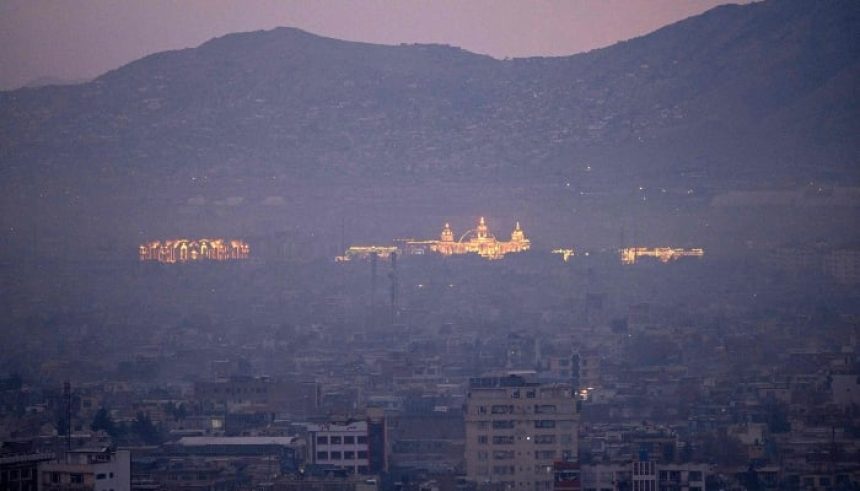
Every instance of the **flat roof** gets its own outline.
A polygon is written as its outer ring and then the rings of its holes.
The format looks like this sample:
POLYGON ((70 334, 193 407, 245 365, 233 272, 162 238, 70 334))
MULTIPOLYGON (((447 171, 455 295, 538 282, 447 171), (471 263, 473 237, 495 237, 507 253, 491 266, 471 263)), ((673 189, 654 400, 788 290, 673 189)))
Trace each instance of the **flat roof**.
POLYGON ((177 444, 183 446, 233 445, 272 445, 289 446, 294 444, 298 441, 298 437, 259 436, 224 437, 202 436, 187 436, 180 439, 177 444))

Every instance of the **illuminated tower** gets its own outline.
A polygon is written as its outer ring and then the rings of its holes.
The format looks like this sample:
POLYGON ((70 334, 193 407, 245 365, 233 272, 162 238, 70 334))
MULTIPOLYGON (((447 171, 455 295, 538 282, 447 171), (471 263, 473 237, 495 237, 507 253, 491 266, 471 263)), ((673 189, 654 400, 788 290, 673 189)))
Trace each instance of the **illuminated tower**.
POLYGON ((523 242, 525 239, 524 233, 521 228, 518 220, 516 226, 514 230, 511 235, 511 242, 523 242))
POLYGON ((476 230, 478 239, 486 239, 488 235, 488 228, 486 224, 483 216, 480 218, 478 226, 476 230))
POLYGON ((445 225, 441 233, 441 241, 444 242, 453 242, 454 240, 453 232, 448 223, 445 223, 445 225))

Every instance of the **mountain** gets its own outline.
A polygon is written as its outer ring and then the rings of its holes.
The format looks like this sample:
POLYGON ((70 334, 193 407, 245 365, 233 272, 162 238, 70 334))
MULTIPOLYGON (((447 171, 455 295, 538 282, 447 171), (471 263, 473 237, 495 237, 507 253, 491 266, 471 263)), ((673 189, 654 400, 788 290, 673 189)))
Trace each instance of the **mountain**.
POLYGON ((459 180, 480 176, 486 180, 581 178, 588 173, 598 185, 636 178, 674 185, 734 186, 802 182, 812 179, 860 183, 858 99, 860 60, 860 3, 853 0, 769 0, 744 6, 726 5, 612 47, 567 57, 498 60, 445 45, 383 46, 324 38, 290 28, 226 35, 195 48, 153 54, 81 85, 28 88, 0 93, 0 174, 10 181, 144 176, 167 180, 182 176, 237 178, 252 176, 311 176, 316 179, 459 180))

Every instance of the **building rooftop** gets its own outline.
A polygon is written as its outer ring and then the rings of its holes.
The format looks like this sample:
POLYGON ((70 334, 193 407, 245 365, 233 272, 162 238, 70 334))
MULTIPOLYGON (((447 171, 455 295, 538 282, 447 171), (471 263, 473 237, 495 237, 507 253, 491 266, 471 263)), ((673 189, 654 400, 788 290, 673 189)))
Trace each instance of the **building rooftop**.
POLYGON ((221 437, 205 436, 191 436, 189 437, 182 437, 176 444, 183 446, 233 445, 274 445, 289 446, 293 445, 298 441, 298 437, 262 436, 221 437))

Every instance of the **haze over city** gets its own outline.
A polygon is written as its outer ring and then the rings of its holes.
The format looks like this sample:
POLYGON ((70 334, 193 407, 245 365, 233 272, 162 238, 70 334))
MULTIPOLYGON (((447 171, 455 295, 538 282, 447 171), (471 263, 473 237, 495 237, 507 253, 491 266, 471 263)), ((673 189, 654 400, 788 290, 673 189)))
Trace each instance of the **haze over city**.
POLYGON ((860 79, 860 3, 853 0, 728 2, 721 1, 536 2, 0 2, 0 312, 0 490, 267 490, 860 490, 860 139, 860 79))

